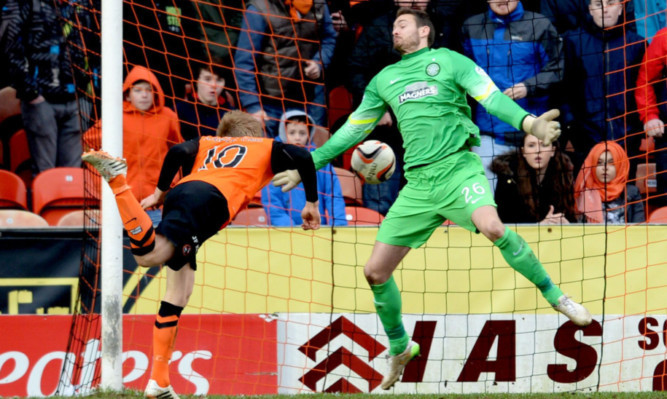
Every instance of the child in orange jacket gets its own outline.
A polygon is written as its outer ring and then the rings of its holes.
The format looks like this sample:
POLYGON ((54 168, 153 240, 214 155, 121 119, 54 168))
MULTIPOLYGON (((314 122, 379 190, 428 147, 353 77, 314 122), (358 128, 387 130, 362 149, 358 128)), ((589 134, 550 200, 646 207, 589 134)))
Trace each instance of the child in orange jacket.
MULTIPOLYGON (((161 166, 165 156, 170 147, 183 141, 180 132, 180 127, 176 113, 164 105, 165 101, 164 93, 155 75, 145 67, 135 66, 128 74, 123 85, 123 156, 127 161, 128 167, 127 180, 136 198, 141 200, 153 194, 158 181, 161 166)), ((84 149, 101 149, 101 119, 84 134, 84 149)), ((158 208, 148 212, 155 225, 161 218, 161 212, 158 208)))

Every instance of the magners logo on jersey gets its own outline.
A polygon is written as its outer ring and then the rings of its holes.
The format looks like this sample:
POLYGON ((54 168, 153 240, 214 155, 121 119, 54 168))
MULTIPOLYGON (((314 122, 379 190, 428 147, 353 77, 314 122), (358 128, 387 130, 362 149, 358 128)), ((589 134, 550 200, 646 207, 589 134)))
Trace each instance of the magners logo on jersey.
POLYGON ((399 97, 399 104, 401 104, 408 100, 418 99, 423 98, 429 96, 433 96, 438 94, 438 90, 436 85, 428 86, 427 82, 419 82, 406 86, 405 91, 399 97))

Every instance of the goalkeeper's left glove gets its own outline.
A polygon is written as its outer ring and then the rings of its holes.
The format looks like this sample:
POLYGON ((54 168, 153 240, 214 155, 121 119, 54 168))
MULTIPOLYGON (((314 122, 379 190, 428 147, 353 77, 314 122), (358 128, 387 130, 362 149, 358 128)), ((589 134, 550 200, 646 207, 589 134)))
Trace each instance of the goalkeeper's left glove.
POLYGON ((286 170, 278 173, 273 177, 272 182, 273 186, 282 186, 281 191, 286 192, 292 189, 298 185, 301 181, 300 175, 298 171, 294 169, 290 170, 286 170))
POLYGON ((553 109, 544 113, 538 117, 531 115, 526 116, 523 121, 522 126, 524 131, 536 137, 546 145, 549 145, 561 135, 560 123, 553 120, 560 115, 560 111, 557 109, 553 109))

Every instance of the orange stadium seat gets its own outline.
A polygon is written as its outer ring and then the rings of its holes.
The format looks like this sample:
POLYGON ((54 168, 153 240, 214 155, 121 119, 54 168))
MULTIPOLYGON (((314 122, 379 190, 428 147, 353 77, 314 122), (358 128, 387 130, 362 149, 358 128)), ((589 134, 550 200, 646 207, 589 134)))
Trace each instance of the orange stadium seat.
POLYGON ((648 221, 650 223, 662 223, 667 224, 667 206, 663 206, 653 211, 650 215, 648 221))
POLYGON ((48 223, 45 219, 38 215, 29 211, 8 209, 2 209, 0 212, 0 228, 39 228, 48 227, 48 223))
POLYGON ((346 219, 349 225, 366 225, 375 226, 379 225, 384 218, 384 216, 378 212, 368 208, 351 206, 346 208, 346 219))
POLYGON ((261 190, 257 192, 256 192, 252 199, 250 201, 248 205, 249 209, 250 208, 262 207, 262 199, 261 190))
POLYGON ((363 204, 362 191, 362 181, 358 176, 349 170, 337 167, 333 168, 340 182, 342 192, 346 205, 354 206, 363 204))
POLYGON ((99 210, 95 209, 91 209, 86 211, 82 210, 77 210, 71 211, 63 215, 59 220, 57 224, 58 227, 83 227, 86 223, 87 216, 90 224, 94 226, 98 226, 101 224, 100 221, 101 216, 99 210))
POLYGON ((26 187, 22 179, 12 172, 4 170, 0 170, 0 208, 10 208, 28 210, 27 197, 27 192, 26 187))
MULTIPOLYGON (((51 226, 56 226, 61 217, 74 210, 84 209, 85 194, 84 191, 84 170, 81 168, 61 167, 47 170, 35 177, 32 188, 33 208, 34 212, 45 218, 51 226)), ((96 199, 90 198, 87 200, 97 202, 96 199)))
POLYGON ((268 226, 268 217, 265 211, 262 207, 257 207, 253 208, 249 208, 241 210, 231 222, 232 225, 240 225, 260 227, 264 227, 268 226))

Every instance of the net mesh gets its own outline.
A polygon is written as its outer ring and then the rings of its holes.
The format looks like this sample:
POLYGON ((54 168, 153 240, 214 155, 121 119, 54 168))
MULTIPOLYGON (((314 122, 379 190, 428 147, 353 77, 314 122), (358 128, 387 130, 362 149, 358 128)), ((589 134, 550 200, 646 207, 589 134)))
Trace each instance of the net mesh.
MULTIPOLYGON (((405 330, 422 346, 422 356, 409 364, 395 392, 433 393, 665 390, 667 363, 664 355, 667 231, 661 226, 644 224, 508 225, 519 232, 543 263, 555 283, 578 302, 583 302, 595 317, 592 325, 582 330, 554 312, 534 286, 509 267, 498 250, 483 237, 456 226, 442 225, 424 246, 410 252, 394 274, 402 291, 405 330)), ((199 251, 195 287, 180 324, 171 364, 171 383, 180 394, 267 394, 321 391, 321 392, 378 392, 389 344, 375 312, 362 265, 369 259, 381 216, 360 206, 366 199, 361 195, 362 184, 349 172, 349 154, 336 161, 337 172, 327 171, 333 185, 334 174, 341 186, 340 196, 328 194, 332 203, 329 218, 340 211, 348 226, 327 227, 315 233, 270 226, 271 207, 263 208, 261 194, 230 226, 213 237, 199 251)), ((123 1, 124 67, 126 77, 137 65, 152 72, 156 82, 145 77, 128 86, 129 91, 144 79, 150 81, 153 101, 163 106, 153 117, 162 119, 129 126, 126 123, 125 139, 128 135, 157 135, 156 129, 177 129, 185 139, 213 130, 223 112, 240 107, 255 113, 250 104, 274 107, 279 115, 267 115, 267 132, 286 108, 317 114, 317 107, 326 104, 329 117, 306 122, 314 140, 326 140, 332 127, 351 110, 355 95, 340 87, 329 87, 344 71, 324 69, 324 77, 311 78, 306 72, 307 61, 320 54, 312 49, 317 40, 303 39, 295 53, 268 50, 267 41, 283 45, 294 39, 288 29, 312 29, 271 12, 270 2, 254 1, 255 9, 268 7, 267 16, 277 28, 260 34, 262 47, 238 47, 253 40, 240 27, 259 16, 257 10, 243 13, 250 1, 123 1), (197 90, 202 69, 224 79, 224 91, 213 93, 214 105, 206 105, 197 90), (250 64, 257 70, 241 69, 234 55, 240 52, 254 51, 250 64), (239 76, 251 74, 252 88, 238 84, 239 76), (300 88, 286 97, 276 87, 284 89, 295 84, 300 88), (279 86, 265 78, 285 72, 279 86), (287 75, 286 63, 296 63, 297 71, 287 75), (208 125, 201 115, 212 115, 215 125, 208 125), (195 119, 184 119, 190 111, 201 111, 195 119)), ((100 223, 91 205, 86 217, 78 296, 58 394, 86 393, 100 384, 100 223)), ((166 288, 166 268, 145 269, 136 265, 126 240, 123 269, 123 364, 124 385, 135 389, 144 389, 150 374, 153 321, 166 288)), ((100 1, 60 1, 74 7, 78 12, 60 17, 69 31, 71 54, 82 55, 85 62, 73 65, 84 80, 77 86, 83 126, 88 130, 100 129, 100 1)), ((638 143, 635 151, 629 155, 634 167, 629 184, 639 186, 646 216, 658 208, 660 198, 665 198, 656 185, 657 174, 665 171, 655 165, 662 149, 640 128, 616 140, 623 143, 638 143)), ((340 33, 337 52, 376 27, 361 18, 358 27, 340 33)), ((152 166, 141 171, 157 174, 164 154, 142 148, 124 157, 139 156, 152 166)), ((86 196, 99 199, 100 179, 91 171, 86 172, 86 196)), ((636 117, 636 109, 627 109, 612 118, 623 126, 636 117)), ((83 136, 86 147, 100 147, 99 134, 83 136)), ((605 93, 606 97, 631 94, 631 88, 605 93)), ((181 140, 167 137, 159 139, 167 148, 181 140)), ((381 2, 351 2, 371 9, 381 2)), ((622 26, 625 32, 637 21, 626 18, 622 26)), ((616 47, 594 55, 603 61, 616 47)), ((332 13, 349 6, 337 7, 338 2, 330 2, 332 13)), ((625 65, 621 73, 640 66, 625 65)), ((624 42, 622 51, 636 43, 624 42)), ((150 184, 157 176, 145 177, 150 184)))

